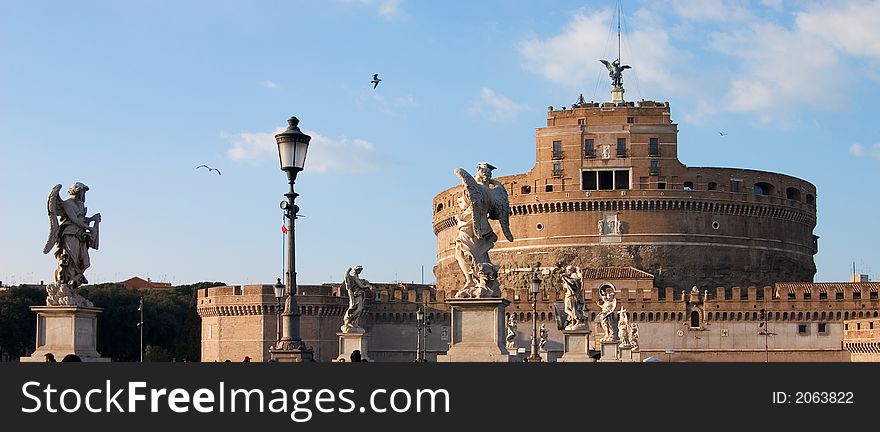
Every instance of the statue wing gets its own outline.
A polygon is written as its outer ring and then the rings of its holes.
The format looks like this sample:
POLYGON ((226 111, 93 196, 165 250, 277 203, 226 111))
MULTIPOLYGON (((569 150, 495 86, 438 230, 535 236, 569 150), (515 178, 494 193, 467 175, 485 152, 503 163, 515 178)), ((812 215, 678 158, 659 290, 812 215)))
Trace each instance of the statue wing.
POLYGON ((611 64, 606 60, 602 59, 600 59, 600 62, 604 64, 605 66, 609 71, 609 72, 613 72, 613 68, 611 64))
POLYGON ((59 236, 59 227, 58 216, 63 213, 62 202, 59 196, 59 192, 62 187, 62 184, 58 184, 53 187, 48 196, 47 209, 49 220, 49 234, 45 247, 44 245, 43 254, 48 254, 56 244, 59 236))
POLYGON ((629 69, 632 67, 628 65, 624 65, 620 67, 620 69, 621 71, 625 69, 629 69))
POLYGON ((491 219, 498 220, 499 222, 505 237, 508 241, 513 242, 514 240, 513 236, 510 230, 509 221, 510 213, 509 199, 505 188, 499 183, 495 182, 496 186, 489 191, 492 197, 492 206, 489 210, 489 216, 491 219))
POLYGON ((454 172, 462 181, 464 187, 464 193, 471 205, 472 209, 474 225, 474 231, 475 235, 478 239, 482 237, 482 233, 487 232, 491 230, 487 216, 487 209, 485 208, 484 189, 468 172, 461 168, 456 168, 454 172))
POLYGON ((350 282, 349 280, 351 268, 349 268, 345 271, 342 284, 342 291, 344 291, 347 297, 351 296, 350 290, 349 290, 348 286, 350 282))

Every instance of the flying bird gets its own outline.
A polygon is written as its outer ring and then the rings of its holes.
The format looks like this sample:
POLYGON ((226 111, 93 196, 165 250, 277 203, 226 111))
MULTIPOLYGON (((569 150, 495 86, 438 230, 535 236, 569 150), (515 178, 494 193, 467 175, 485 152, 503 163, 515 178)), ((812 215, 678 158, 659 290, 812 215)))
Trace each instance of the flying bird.
POLYGON ((378 74, 373 74, 373 78, 371 82, 372 83, 374 84, 374 89, 376 88, 381 80, 382 79, 378 78, 378 74))
POLYGON ((724 136, 729 135, 728 133, 724 133, 720 131, 719 132, 720 136, 724 136))
POLYGON ((222 175, 222 174, 219 169, 208 167, 210 166, 204 165, 200 165, 195 168, 202 168, 202 167, 206 168, 210 171, 215 171, 219 174, 217 175, 222 175))

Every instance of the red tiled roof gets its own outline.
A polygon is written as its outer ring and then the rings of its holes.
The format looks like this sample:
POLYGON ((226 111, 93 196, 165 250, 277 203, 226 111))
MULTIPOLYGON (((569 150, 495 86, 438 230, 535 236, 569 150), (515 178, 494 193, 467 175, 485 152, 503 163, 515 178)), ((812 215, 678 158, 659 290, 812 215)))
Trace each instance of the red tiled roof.
POLYGON ((848 288, 853 292, 859 292, 864 289, 870 292, 877 292, 880 288, 880 282, 863 282, 857 283, 841 282, 839 283, 776 283, 775 286, 777 293, 791 293, 809 291, 816 291, 821 293, 831 291, 838 292, 842 292, 848 288))

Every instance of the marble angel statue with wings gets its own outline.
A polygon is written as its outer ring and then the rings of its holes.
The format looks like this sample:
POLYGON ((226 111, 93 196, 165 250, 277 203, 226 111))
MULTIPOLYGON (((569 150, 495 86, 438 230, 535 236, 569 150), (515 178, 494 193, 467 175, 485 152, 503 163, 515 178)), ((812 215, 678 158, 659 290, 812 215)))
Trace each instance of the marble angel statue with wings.
POLYGON ((461 180, 464 186, 463 195, 457 198, 461 212, 456 217, 459 232, 455 242, 455 257, 465 277, 465 285, 456 294, 456 298, 500 297, 500 287, 497 280, 499 267, 491 262, 488 252, 492 249, 498 238, 490 224, 490 220, 498 220, 505 238, 509 241, 514 241, 509 224, 510 210, 507 192, 501 183, 492 178, 492 170, 497 169, 489 163, 484 162, 477 165, 476 175, 472 176, 464 169, 458 168, 453 171, 461 180))
POLYGON ((92 307, 92 303, 76 293, 76 288, 88 283, 84 271, 90 267, 89 249, 99 249, 99 224, 102 216, 98 213, 90 217, 86 217, 85 194, 90 188, 83 183, 77 182, 68 188, 69 199, 62 200, 59 195, 62 185, 58 184, 50 191, 47 206, 50 228, 49 237, 43 251, 47 255, 54 247, 57 265, 54 275, 54 284, 47 285, 47 306, 73 306, 92 307))

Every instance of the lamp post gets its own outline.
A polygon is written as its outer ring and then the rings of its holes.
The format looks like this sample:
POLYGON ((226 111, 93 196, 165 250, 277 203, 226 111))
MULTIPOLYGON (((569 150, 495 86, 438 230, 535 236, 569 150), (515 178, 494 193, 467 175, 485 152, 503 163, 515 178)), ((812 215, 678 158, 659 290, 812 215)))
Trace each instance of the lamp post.
POLYGON ((277 303, 276 304, 276 321, 277 325, 276 340, 276 345, 280 342, 282 335, 282 327, 281 316, 282 312, 281 307, 281 301, 284 296, 285 292, 285 287, 280 278, 278 278, 276 283, 273 288, 277 303))
POLYGON ((426 305, 417 308, 416 314, 418 335, 416 358, 416 362, 423 362, 427 361, 426 353, 427 349, 427 333, 431 332, 430 327, 431 323, 426 313, 426 305))
POLYGON ((538 275, 537 270, 534 274, 532 279, 529 293, 529 297, 532 303, 532 311, 533 331, 531 337, 531 351, 530 355, 527 359, 528 362, 541 362, 541 358, 538 352, 537 325, 537 300, 542 281, 538 275))
POLYGON ((144 310, 143 297, 141 296, 139 301, 139 305, 138 310, 140 313, 140 320, 137 326, 140 330, 140 362, 143 362, 143 355, 144 351, 143 346, 143 331, 144 321, 143 316, 144 310))
POLYGON ((760 322, 759 327, 763 330, 759 331, 759 335, 765 335, 765 362, 769 362, 769 335, 775 335, 775 333, 770 332, 768 324, 768 314, 766 310, 762 308, 760 311, 760 322))
POLYGON ((311 137, 301 132, 298 126, 299 120, 295 117, 291 117, 288 121, 289 127, 283 132, 275 135, 278 148, 281 169, 287 174, 289 185, 289 192, 285 193, 287 200, 281 202, 281 207, 284 211, 287 222, 287 245, 286 294, 284 311, 281 316, 282 320, 282 326, 281 337, 270 352, 270 356, 274 360, 282 362, 294 362, 311 361, 314 353, 302 342, 300 334, 300 313, 297 300, 298 292, 296 280, 295 251, 295 221, 299 208, 295 204, 295 199, 298 195, 293 188, 297 174, 303 170, 307 151, 311 137))

